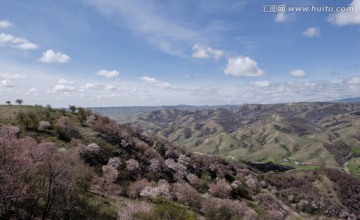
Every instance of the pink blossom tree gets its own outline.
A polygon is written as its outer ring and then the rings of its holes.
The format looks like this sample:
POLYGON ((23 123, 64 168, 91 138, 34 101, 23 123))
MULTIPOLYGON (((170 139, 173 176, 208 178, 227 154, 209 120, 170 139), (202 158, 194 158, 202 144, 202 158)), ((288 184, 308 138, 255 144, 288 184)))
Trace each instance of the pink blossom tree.
POLYGON ((137 198, 139 197, 141 192, 145 187, 149 187, 153 185, 155 185, 154 184, 150 182, 146 179, 143 178, 143 179, 138 180, 134 182, 131 184, 130 185, 128 190, 128 194, 130 198, 137 198))
POLYGON ((138 162, 134 159, 130 159, 126 161, 126 169, 131 172, 135 172, 139 170, 140 168, 140 166, 138 162))
POLYGON ((38 130, 40 131, 44 131, 48 130, 51 126, 50 122, 46 121, 40 121, 39 123, 38 130))
POLYGON ((185 183, 176 183, 174 184, 173 185, 173 190, 176 198, 182 203, 191 206, 189 207, 194 207, 199 208, 201 203, 202 197, 201 195, 196 189, 189 185, 185 183))
POLYGON ((118 169, 121 164, 119 158, 111 158, 108 162, 108 164, 103 166, 102 167, 102 176, 100 177, 94 178, 92 189, 93 190, 107 196, 114 196, 119 194, 122 190, 120 186, 114 183, 118 177, 119 173, 118 169))
POLYGON ((167 199, 171 199, 170 186, 166 181, 159 181, 157 185, 155 186, 147 186, 143 188, 140 194, 141 197, 145 197, 154 198, 161 197, 167 199))
POLYGON ((231 191, 231 186, 223 180, 221 181, 219 181, 216 183, 209 184, 209 191, 213 196, 221 198, 229 198, 231 191))
POLYGON ((74 137, 77 137, 79 133, 74 123, 69 117, 65 116, 62 116, 56 120, 55 128, 55 132, 58 136, 58 137, 63 139, 65 140, 69 140, 74 137))

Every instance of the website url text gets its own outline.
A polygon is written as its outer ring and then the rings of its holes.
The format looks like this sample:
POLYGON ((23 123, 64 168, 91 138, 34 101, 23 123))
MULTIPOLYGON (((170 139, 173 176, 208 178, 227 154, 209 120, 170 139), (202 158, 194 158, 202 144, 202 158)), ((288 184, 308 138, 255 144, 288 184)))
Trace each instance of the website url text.
POLYGON ((354 12, 354 7, 352 6, 348 6, 338 7, 322 5, 323 6, 318 6, 314 5, 310 6, 290 6, 282 5, 271 4, 267 5, 262 5, 261 11, 264 13, 269 13, 290 12, 303 12, 307 13, 322 12, 330 12, 328 13, 337 12, 354 12))

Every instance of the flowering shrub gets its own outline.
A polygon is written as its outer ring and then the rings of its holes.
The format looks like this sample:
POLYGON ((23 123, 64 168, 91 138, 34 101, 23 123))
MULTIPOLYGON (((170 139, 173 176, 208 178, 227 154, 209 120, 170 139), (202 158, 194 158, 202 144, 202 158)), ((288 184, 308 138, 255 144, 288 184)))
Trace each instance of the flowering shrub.
POLYGON ((278 219, 283 219, 284 217, 287 213, 286 207, 284 207, 280 201, 278 201, 274 195, 265 193, 260 193, 255 196, 258 201, 259 201, 259 205, 264 209, 267 210, 268 214, 271 214, 273 218, 278 219))
POLYGON ((145 151, 145 155, 151 158, 153 158, 160 159, 161 157, 157 151, 155 149, 151 148, 147 148, 145 151))
POLYGON ((120 167, 121 163, 120 159, 117 157, 112 157, 114 158, 110 158, 108 162, 108 166, 110 166, 116 169, 120 167))
POLYGON ((141 218, 141 216, 149 214, 151 212, 152 208, 148 203, 142 202, 131 202, 129 201, 125 203, 125 205, 120 208, 118 214, 118 220, 140 220, 141 218))
POLYGON ((173 189, 175 196, 180 202, 190 206, 191 207, 201 208, 200 207, 200 205, 202 198, 201 194, 194 188, 187 184, 181 183, 176 183, 174 184, 173 185, 173 189))
MULTIPOLYGON (((28 150, 28 144, 22 141, 19 141, 12 136, 17 133, 15 127, 11 126, 2 126, 0 134, 0 156, 1 154, 0 168, 0 217, 6 212, 11 210, 14 205, 19 203, 26 199, 31 195, 28 195, 27 190, 28 187, 21 178, 25 177, 28 172, 30 172, 34 165, 32 160, 28 156, 28 155, 24 152, 28 150), (6 138, 10 137, 11 139, 6 138)), ((31 144, 37 144, 32 139, 31 144)))
POLYGON ((146 187, 154 185, 146 179, 141 179, 136 181, 131 184, 130 185, 128 191, 128 196, 131 198, 139 198, 141 191, 146 187))
POLYGON ((246 182, 245 180, 245 183, 248 187, 254 191, 256 191, 258 188, 258 182, 256 178, 257 177, 255 177, 252 175, 247 175, 245 178, 246 182))
POLYGON ((196 175, 191 173, 187 175, 186 178, 190 184, 194 186, 195 187, 200 187, 204 184, 203 181, 196 175))
POLYGON ((178 162, 184 165, 188 165, 190 163, 191 159, 185 155, 183 154, 179 155, 179 156, 177 160, 178 162))
POLYGON ((139 164, 136 160, 132 159, 130 159, 126 161, 126 169, 131 172, 135 172, 139 170, 140 169, 140 165, 139 164))
POLYGON ((123 139, 121 141, 121 146, 125 148, 128 148, 126 147, 130 146, 130 143, 123 139))
POLYGON ((167 199, 171 199, 170 189, 170 185, 167 182, 163 181, 159 181, 158 185, 153 187, 152 186, 148 186, 144 187, 140 194, 141 197, 148 197, 152 198, 161 197, 167 199))
POLYGON ((183 165, 177 162, 176 162, 172 159, 166 159, 168 160, 164 160, 166 161, 164 162, 167 167, 177 172, 178 173, 185 173, 186 169, 187 168, 183 165))
POLYGON ((90 151, 97 151, 101 148, 95 143, 90 143, 92 144, 87 145, 86 149, 90 151))
POLYGON ((109 136, 114 137, 118 134, 119 130, 120 130, 119 125, 115 120, 108 118, 110 117, 99 115, 101 114, 93 114, 95 115, 91 115, 86 118, 86 124, 95 131, 105 134, 109 136))
POLYGON ((256 213, 251 209, 244 204, 236 200, 224 199, 222 199, 211 197, 204 199, 201 206, 201 210, 205 215, 208 219, 216 220, 231 219, 258 219, 256 213))
POLYGON ((229 198, 231 191, 231 186, 223 180, 216 183, 209 184, 209 191, 213 196, 221 198, 229 198))
POLYGON ((91 127, 93 127, 94 126, 96 121, 96 117, 93 115, 89 115, 91 116, 88 116, 86 120, 86 124, 91 127))
POLYGON ((69 140, 73 137, 77 137, 78 135, 78 131, 75 126, 74 122, 70 120, 70 118, 66 116, 62 116, 56 120, 55 128, 55 132, 58 136, 60 138, 65 140, 69 140))
POLYGON ((120 165, 120 160, 117 158, 111 158, 108 163, 107 165, 102 166, 102 176, 94 179, 92 187, 92 190, 102 193, 104 195, 109 196, 113 196, 118 195, 122 191, 120 186, 114 183, 118 177, 119 173, 117 169, 120 165))
POLYGON ((88 178, 89 172, 87 168, 79 159, 78 152, 71 149, 66 151, 62 148, 56 148, 53 143, 45 142, 38 144, 37 141, 30 137, 20 138, 16 137, 18 129, 12 126, 2 126, 0 129, 0 153, 1 157, 0 166, 0 218, 7 219, 25 219, 35 213, 40 213, 44 219, 53 218, 57 218, 61 219, 65 212, 71 215, 77 204, 80 189, 84 186, 82 181, 88 178))
POLYGON ((164 157, 168 159, 177 159, 178 157, 177 151, 176 153, 174 150, 168 150, 165 152, 165 156, 164 157))
POLYGON ((19 128, 15 126, 9 125, 3 125, 2 127, 1 125, 0 132, 0 137, 1 137, 5 138, 9 140, 14 139, 16 138, 18 133, 19 133, 19 128))
POLYGON ((151 163, 149 167, 149 170, 156 173, 156 172, 160 172, 162 169, 162 167, 160 161, 156 159, 151 159, 150 162, 151 163))
POLYGON ((186 168, 181 164, 174 161, 174 159, 166 159, 164 163, 166 167, 167 167, 172 170, 176 172, 174 175, 174 178, 178 181, 182 181, 183 178, 187 175, 186 168))
POLYGON ((43 131, 48 130, 50 127, 51 126, 49 122, 47 121, 40 121, 39 123, 38 130, 43 131))

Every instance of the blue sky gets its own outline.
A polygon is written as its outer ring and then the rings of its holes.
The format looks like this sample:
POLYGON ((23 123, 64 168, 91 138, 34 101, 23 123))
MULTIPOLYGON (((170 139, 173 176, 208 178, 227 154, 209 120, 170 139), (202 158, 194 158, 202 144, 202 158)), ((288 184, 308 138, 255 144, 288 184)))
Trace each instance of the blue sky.
POLYGON ((145 0, 80 0, 44 1, 0 0, 0 103, 22 98, 25 104, 50 104, 55 107, 64 107, 70 104, 82 106, 176 105, 180 104, 203 105, 294 102, 299 101, 324 101, 347 97, 360 96, 360 0, 331 1, 327 0, 221 0, 145 0), (353 12, 289 12, 291 6, 313 7, 352 7, 353 12), (262 12, 268 5, 286 5, 285 12, 262 12))

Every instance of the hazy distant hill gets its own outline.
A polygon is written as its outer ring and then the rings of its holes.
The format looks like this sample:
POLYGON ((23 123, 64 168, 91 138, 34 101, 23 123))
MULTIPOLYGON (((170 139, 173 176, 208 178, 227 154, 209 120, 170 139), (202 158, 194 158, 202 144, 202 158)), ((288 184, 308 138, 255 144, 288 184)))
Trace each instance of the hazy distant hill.
POLYGON ((335 100, 335 102, 347 102, 356 103, 360 103, 360 97, 350 97, 352 98, 347 98, 335 100))
POLYGON ((146 133, 159 135, 184 146, 191 151, 205 153, 238 159, 256 161, 270 161, 300 167, 305 167, 325 165, 340 167, 348 166, 351 171, 357 172, 360 162, 357 158, 360 152, 360 104, 350 103, 327 103, 299 103, 262 105, 258 104, 248 104, 231 108, 219 108, 198 110, 166 109, 143 113, 118 120, 124 123, 133 123, 142 127, 146 133))
POLYGON ((156 111, 165 109, 169 109, 190 110, 203 110, 221 108, 230 109, 234 109, 238 107, 237 105, 232 105, 210 106, 200 106, 182 105, 179 105, 175 106, 139 106, 117 107, 90 107, 93 111, 101 113, 110 117, 116 117, 120 119, 124 117, 138 114, 148 112, 156 111))

